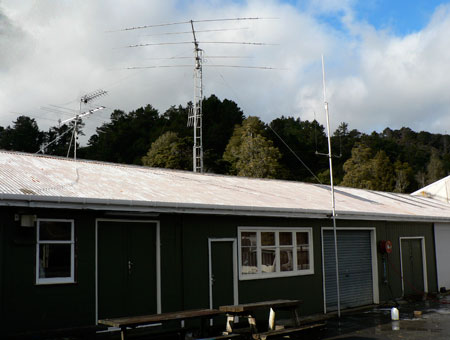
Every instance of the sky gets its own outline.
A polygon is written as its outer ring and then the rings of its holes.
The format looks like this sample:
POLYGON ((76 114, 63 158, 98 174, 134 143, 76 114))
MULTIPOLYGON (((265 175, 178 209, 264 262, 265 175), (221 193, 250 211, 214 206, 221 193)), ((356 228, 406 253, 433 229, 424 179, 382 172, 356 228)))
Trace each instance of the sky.
POLYGON ((0 0, 0 125, 6 127, 22 114, 36 119, 41 131, 90 108, 80 104, 80 97, 99 89, 108 91, 107 95, 92 102, 91 106, 102 105, 107 108, 84 119, 87 138, 108 119, 114 108, 129 112, 150 103, 162 113, 172 105, 183 105, 192 100, 194 91, 192 34, 185 34, 191 29, 190 24, 169 25, 122 31, 124 28, 182 22, 193 20, 200 48, 204 50, 203 90, 206 97, 212 94, 235 101, 247 116, 256 115, 267 123, 283 115, 308 120, 316 119, 325 125, 321 56, 325 63, 326 100, 329 104, 331 132, 342 122, 348 123, 349 128, 368 133, 386 128, 397 129, 405 126, 417 131, 448 133, 450 127, 450 2, 434 0, 235 0, 164 0, 0 0), (261 18, 257 20, 201 21, 206 19, 261 18), (263 45, 223 44, 217 42, 241 42, 264 43, 263 45), (219 67, 219 65, 248 66, 253 68, 219 67), (144 47, 126 47, 137 44, 158 44, 144 47), (142 66, 151 67, 146 69, 127 69, 142 66))

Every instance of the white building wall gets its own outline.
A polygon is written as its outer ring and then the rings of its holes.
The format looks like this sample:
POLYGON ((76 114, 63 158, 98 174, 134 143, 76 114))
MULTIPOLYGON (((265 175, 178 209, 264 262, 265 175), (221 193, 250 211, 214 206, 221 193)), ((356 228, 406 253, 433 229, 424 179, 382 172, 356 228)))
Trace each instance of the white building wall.
POLYGON ((435 223, 434 227, 435 239, 436 245, 435 243, 436 253, 437 269, 438 289, 445 287, 448 291, 450 288, 450 228, 450 223, 435 223))

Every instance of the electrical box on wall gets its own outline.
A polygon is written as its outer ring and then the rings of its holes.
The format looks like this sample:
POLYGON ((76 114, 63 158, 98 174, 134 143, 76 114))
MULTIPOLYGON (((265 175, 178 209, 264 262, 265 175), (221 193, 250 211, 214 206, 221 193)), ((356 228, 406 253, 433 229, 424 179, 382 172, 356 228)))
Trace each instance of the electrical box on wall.
POLYGON ((34 227, 37 218, 36 215, 20 215, 20 226, 23 227, 34 227))

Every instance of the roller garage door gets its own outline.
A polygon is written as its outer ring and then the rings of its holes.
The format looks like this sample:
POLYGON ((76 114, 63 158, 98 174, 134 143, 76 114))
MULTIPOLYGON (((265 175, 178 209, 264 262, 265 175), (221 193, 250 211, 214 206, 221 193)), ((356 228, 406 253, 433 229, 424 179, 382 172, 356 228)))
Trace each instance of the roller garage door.
MULTIPOLYGON (((341 310, 342 309, 371 304, 374 302, 373 293, 372 262, 371 237, 371 232, 366 230, 337 230, 338 248, 340 295, 341 310)), ((326 311, 329 312, 337 309, 336 269, 335 262, 334 235, 332 230, 323 230, 323 237, 324 272, 325 288, 326 311)))

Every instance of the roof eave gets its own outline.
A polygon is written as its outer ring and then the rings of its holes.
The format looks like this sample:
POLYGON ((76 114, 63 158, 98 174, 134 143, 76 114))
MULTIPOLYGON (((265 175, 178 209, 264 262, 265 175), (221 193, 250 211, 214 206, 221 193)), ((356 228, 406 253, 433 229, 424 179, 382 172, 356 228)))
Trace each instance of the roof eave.
MULTIPOLYGON (((229 215, 273 217, 310 218, 328 219, 331 218, 331 210, 316 210, 284 208, 277 208, 246 206, 218 205, 210 204, 183 203, 169 202, 158 202, 127 200, 120 200, 48 196, 5 194, 0 194, 0 206, 8 206, 38 208, 48 208, 107 211, 150 213, 175 213, 198 214, 229 215)), ((450 222, 450 217, 423 216, 394 214, 381 214, 366 212, 337 211, 337 218, 341 220, 357 220, 390 221, 431 222, 450 222)))

